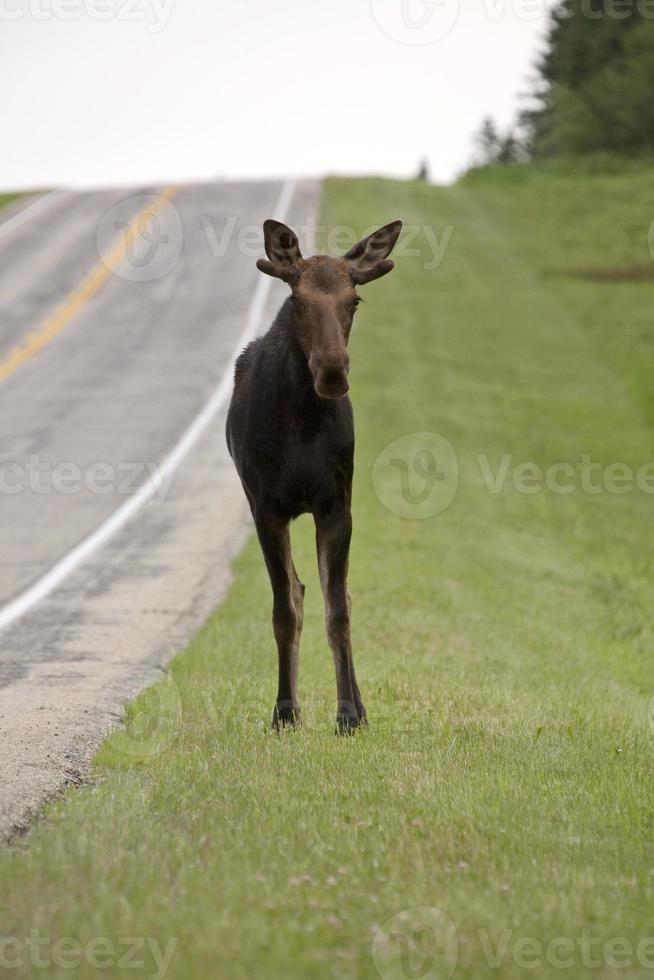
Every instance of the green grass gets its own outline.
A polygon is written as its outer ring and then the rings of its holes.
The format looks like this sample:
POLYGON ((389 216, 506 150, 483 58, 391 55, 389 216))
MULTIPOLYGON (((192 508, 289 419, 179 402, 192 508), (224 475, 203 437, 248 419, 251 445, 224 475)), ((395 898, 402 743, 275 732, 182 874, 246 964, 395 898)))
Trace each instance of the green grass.
MULTIPOLYGON (((623 946, 654 936, 653 742, 647 714, 653 692, 652 496, 644 493, 519 493, 510 474, 501 493, 488 492, 477 457, 483 453, 494 472, 506 453, 518 462, 578 464, 585 453, 604 467, 619 461, 636 468, 653 458, 654 284, 593 284, 569 277, 570 268, 648 260, 647 232, 654 215, 654 170, 609 176, 522 170, 475 175, 450 190, 388 181, 329 181, 323 206, 328 223, 364 227, 400 216, 410 225, 454 228, 444 260, 436 271, 424 271, 430 253, 424 232, 415 242, 423 254, 399 258, 393 275, 368 287, 352 344, 352 384, 358 434, 351 579, 356 659, 371 725, 350 739, 334 737, 334 673, 325 642, 310 523, 302 519, 294 529, 296 563, 308 588, 301 672, 304 726, 280 737, 267 732, 277 672, 269 620, 269 587, 255 541, 241 553, 228 600, 170 669, 170 678, 132 705, 127 732, 110 737, 96 760, 92 782, 51 806, 28 838, 0 857, 2 931, 6 936, 90 937, 177 939, 168 978, 377 978, 371 947, 379 925, 412 906, 440 908, 453 925, 435 918, 437 945, 458 938, 457 978, 650 976, 633 951, 629 968, 623 946), (387 444, 408 433, 431 431, 450 440, 459 462, 459 488, 449 508, 431 519, 405 520, 386 510, 372 489, 372 465, 387 444), (531 936, 550 954, 535 968, 531 936)), ((415 975, 447 976, 449 960, 437 954, 432 973, 419 974, 428 933, 411 933, 438 913, 415 913, 384 928, 376 945, 384 978, 403 977, 396 933, 406 934, 415 975)), ((386 466, 379 479, 392 500, 399 469, 386 466)), ((151 954, 142 970, 122 971, 130 977, 155 973, 151 954)), ((639 950, 654 966, 654 943, 639 950)), ((48 976, 71 976, 71 970, 52 966, 48 976)), ((44 974, 30 966, 12 976, 44 974)), ((97 975, 87 964, 78 975, 97 975)))
POLYGON ((24 194, 20 192, 13 193, 0 193, 0 209, 21 197, 24 194))

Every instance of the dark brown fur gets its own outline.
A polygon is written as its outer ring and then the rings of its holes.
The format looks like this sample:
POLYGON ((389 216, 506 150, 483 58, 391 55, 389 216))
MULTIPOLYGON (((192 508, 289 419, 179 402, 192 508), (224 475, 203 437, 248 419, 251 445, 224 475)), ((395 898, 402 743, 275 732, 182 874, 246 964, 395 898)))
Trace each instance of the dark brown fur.
POLYGON ((347 589, 347 568, 352 527, 351 513, 354 437, 352 406, 347 396, 349 361, 347 345, 358 298, 355 287, 390 272, 394 265, 388 258, 401 230, 401 222, 393 222, 362 241, 341 259, 319 256, 303 260, 295 233, 276 221, 267 221, 264 226, 267 260, 258 260, 259 270, 287 281, 292 291, 267 334, 249 345, 237 361, 234 392, 227 419, 227 442, 249 502, 273 589, 273 629, 279 657, 278 692, 272 719, 275 728, 299 720, 297 682, 304 590, 292 562, 288 522, 304 512, 314 515, 319 572, 325 604, 327 636, 335 661, 338 703, 337 722, 340 731, 350 731, 367 720, 356 678, 350 640, 350 599, 347 589))

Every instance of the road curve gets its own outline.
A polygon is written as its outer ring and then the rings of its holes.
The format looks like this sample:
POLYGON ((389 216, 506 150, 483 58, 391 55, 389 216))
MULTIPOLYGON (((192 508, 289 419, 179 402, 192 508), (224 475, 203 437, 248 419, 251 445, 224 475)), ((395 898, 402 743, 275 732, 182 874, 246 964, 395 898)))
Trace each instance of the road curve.
POLYGON ((284 296, 284 287, 257 274, 261 222, 268 216, 284 217, 310 237, 319 195, 319 184, 305 180, 294 185, 271 181, 55 194, 25 204, 33 213, 12 210, 4 233, 0 211, 0 700, 0 837, 10 837, 62 785, 79 779, 102 736, 115 720, 119 705, 160 674, 168 658, 188 640, 225 592, 231 559, 247 527, 246 507, 224 445, 223 430, 232 360, 247 333, 263 331, 284 296))

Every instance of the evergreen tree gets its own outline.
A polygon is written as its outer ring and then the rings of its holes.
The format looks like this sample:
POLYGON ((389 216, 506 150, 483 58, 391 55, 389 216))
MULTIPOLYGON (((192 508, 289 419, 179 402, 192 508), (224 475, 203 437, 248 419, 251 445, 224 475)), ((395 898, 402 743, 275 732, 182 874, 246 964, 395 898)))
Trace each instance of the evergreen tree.
POLYGON ((488 165, 497 162, 501 144, 501 139, 494 122, 492 118, 486 117, 483 121, 475 140, 479 155, 479 163, 482 165, 488 165))
POLYGON ((563 0, 552 16, 547 39, 547 49, 538 66, 539 82, 535 95, 536 106, 522 114, 521 120, 527 132, 529 149, 536 156, 567 154, 583 154, 600 151, 627 152, 634 155, 654 150, 654 11, 646 11, 641 0, 563 0))
POLYGON ((512 128, 504 134, 498 130, 492 118, 485 118, 475 139, 477 150, 477 164, 483 166, 494 164, 508 164, 517 162, 524 157, 520 142, 512 128))

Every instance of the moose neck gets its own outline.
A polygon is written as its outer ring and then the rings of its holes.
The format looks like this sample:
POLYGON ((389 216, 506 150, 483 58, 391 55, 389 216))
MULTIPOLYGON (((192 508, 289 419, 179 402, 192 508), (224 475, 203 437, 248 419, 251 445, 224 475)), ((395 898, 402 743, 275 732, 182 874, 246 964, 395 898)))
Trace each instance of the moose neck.
POLYGON ((297 331, 296 316, 292 301, 288 299, 286 303, 287 309, 287 341, 286 356, 284 366, 287 381, 295 394, 311 400, 320 401, 313 386, 313 380, 306 356, 297 337, 297 331))

